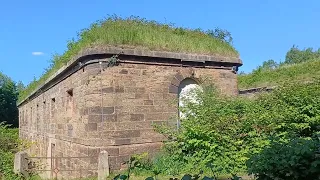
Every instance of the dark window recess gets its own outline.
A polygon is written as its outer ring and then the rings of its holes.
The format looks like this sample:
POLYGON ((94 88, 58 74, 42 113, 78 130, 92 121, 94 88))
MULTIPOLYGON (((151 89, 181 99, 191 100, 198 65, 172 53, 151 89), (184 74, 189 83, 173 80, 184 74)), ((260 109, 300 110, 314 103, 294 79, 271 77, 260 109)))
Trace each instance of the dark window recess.
POLYGON ((51 115, 51 118, 54 117, 55 105, 56 100, 57 99, 53 98, 51 100, 51 113, 50 111, 51 115))
POLYGON ((70 109, 70 112, 73 112, 73 89, 71 89, 67 91, 67 101, 66 105, 67 103, 66 110, 69 111, 70 109))
POLYGON ((67 91, 68 95, 68 96, 73 97, 73 89, 71 89, 67 91))

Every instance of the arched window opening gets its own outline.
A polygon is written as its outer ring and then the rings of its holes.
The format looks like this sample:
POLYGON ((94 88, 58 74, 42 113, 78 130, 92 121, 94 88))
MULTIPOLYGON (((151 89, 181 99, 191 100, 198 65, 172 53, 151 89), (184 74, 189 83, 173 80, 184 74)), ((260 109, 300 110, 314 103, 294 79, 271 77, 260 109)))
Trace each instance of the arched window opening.
POLYGON ((196 91, 200 89, 201 89, 200 85, 194 80, 190 78, 187 78, 180 82, 180 83, 178 91, 179 105, 179 118, 177 124, 177 128, 179 128, 181 119, 185 118, 186 116, 185 112, 182 112, 181 109, 185 107, 188 102, 192 102, 195 103, 197 102, 196 95, 196 91))

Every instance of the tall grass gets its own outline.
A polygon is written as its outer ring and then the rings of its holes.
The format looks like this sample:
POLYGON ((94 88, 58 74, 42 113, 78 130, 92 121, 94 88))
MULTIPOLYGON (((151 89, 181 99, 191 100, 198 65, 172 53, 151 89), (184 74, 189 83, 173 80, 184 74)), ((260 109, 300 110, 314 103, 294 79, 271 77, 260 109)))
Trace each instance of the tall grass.
POLYGON ((313 81, 315 78, 320 79, 320 59, 315 59, 307 62, 289 65, 283 65, 276 69, 272 70, 257 70, 250 74, 246 75, 240 75, 238 78, 238 82, 239 88, 249 88, 267 86, 273 86, 286 83, 287 82, 304 82, 313 81))
POLYGON ((208 33, 211 31, 205 31, 198 29, 191 29, 176 27, 170 24, 165 24, 154 21, 150 21, 136 17, 123 18, 115 16, 108 17, 109 18, 95 22, 88 28, 84 29, 78 33, 77 38, 68 42, 66 51, 60 56, 55 54, 52 59, 49 67, 41 77, 37 81, 36 79, 28 85, 26 89, 20 94, 19 101, 24 99, 42 83, 51 76, 55 72, 64 65, 83 48, 101 45, 108 45, 125 47, 130 48, 142 47, 151 50, 159 50, 177 52, 192 53, 212 55, 220 55, 232 57, 239 57, 238 52, 229 44, 219 39, 215 38, 208 33))

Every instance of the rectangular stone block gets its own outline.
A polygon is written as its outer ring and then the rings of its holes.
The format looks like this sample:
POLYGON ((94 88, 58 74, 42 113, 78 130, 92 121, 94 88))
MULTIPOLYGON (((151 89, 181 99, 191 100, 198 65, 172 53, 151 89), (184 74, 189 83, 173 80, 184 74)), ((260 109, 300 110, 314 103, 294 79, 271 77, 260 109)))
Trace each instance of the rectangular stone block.
POLYGON ((169 93, 178 94, 178 87, 174 85, 170 85, 169 88, 169 93))
POLYGON ((118 120, 117 115, 115 114, 111 114, 113 115, 103 115, 103 122, 117 122, 118 120))
POLYGON ((112 138, 124 138, 139 137, 140 135, 140 130, 122 130, 118 131, 107 131, 103 132, 103 136, 106 136, 112 138))
POLYGON ((118 145, 126 145, 130 144, 131 140, 127 138, 123 139, 115 139, 115 143, 113 144, 118 145))
POLYGON ((88 118, 88 123, 97 123, 102 122, 103 118, 103 115, 89 115, 88 118))
POLYGON ((153 105, 153 100, 144 100, 144 105, 153 105))
POLYGON ((85 125, 85 130, 88 131, 96 131, 97 129, 97 123, 89 123, 85 125))
POLYGON ((124 87, 122 86, 116 86, 115 88, 115 92, 118 93, 124 93, 124 87))
POLYGON ((109 166, 111 170, 119 170, 121 166, 120 165, 120 161, 118 164, 118 157, 112 156, 110 157, 109 158, 109 166))
POLYGON ((149 99, 149 94, 145 93, 135 93, 135 99, 149 99))
POLYGON ((118 72, 121 74, 128 74, 128 70, 126 69, 122 69, 118 72))
POLYGON ((130 120, 133 121, 144 121, 144 114, 130 114, 130 120))
POLYGON ((89 114, 113 114, 115 111, 115 107, 102 107, 97 106, 93 107, 90 107, 89 110, 89 114))
POLYGON ((88 147, 88 156, 92 156, 97 157, 98 156, 100 152, 100 148, 88 147))
POLYGON ((115 87, 104 87, 106 88, 102 88, 102 92, 105 93, 113 93, 115 91, 114 88, 115 87))
POLYGON ((110 156, 118 156, 119 154, 119 147, 115 146, 108 146, 110 147, 106 147, 100 148, 100 151, 107 151, 108 152, 110 156))
POLYGON ((130 113, 126 112, 121 112, 117 114, 117 120, 120 122, 130 121, 131 120, 131 116, 130 113))
POLYGON ((150 152, 157 149, 161 149, 160 148, 162 145, 162 143, 152 143, 148 144, 143 144, 129 145, 125 145, 120 147, 119 150, 119 154, 122 155, 137 154, 146 152, 150 152))

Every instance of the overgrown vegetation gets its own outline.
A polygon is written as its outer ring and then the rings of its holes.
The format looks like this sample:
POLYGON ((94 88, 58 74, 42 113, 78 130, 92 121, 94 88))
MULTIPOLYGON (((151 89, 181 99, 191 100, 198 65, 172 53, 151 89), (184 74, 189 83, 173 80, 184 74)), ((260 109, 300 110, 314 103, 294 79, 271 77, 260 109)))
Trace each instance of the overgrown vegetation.
POLYGON ((316 81, 307 85, 303 84, 290 84, 279 88, 271 93, 262 95, 254 99, 234 98, 219 96, 212 86, 204 86, 202 91, 197 92, 197 102, 189 102, 183 111, 188 113, 181 123, 181 128, 177 131, 173 131, 170 126, 158 127, 158 131, 166 135, 168 139, 161 154, 151 161, 140 161, 136 171, 131 171, 137 174, 144 173, 154 174, 154 178, 161 175, 176 177, 184 173, 197 175, 201 172, 199 179, 206 177, 216 178, 225 174, 230 174, 229 178, 236 178, 238 174, 249 173, 255 174, 259 180, 266 180, 277 179, 281 180, 298 179, 315 179, 320 178, 319 134, 320 128, 320 81, 316 81))
POLYGON ((294 138, 287 141, 280 141, 278 140, 274 141, 260 153, 253 156, 248 162, 249 172, 256 174, 259 180, 272 180, 276 179, 289 180, 295 180, 306 179, 315 180, 320 179, 320 139, 315 137, 313 138, 294 138))
POLYGON ((20 177, 14 174, 13 170, 14 160, 14 155, 18 150, 19 145, 18 134, 18 129, 13 129, 3 123, 0 123, 0 174, 0 179, 6 179, 11 180, 20 179, 20 177))
POLYGON ((289 81, 302 82, 307 82, 312 81, 320 77, 320 50, 314 51, 310 48, 300 50, 295 46, 287 52, 285 61, 281 63, 278 63, 273 60, 269 60, 262 63, 264 64, 260 66, 251 73, 249 74, 242 74, 238 77, 239 83, 239 88, 247 88, 268 86, 272 86, 285 84, 289 81))
POLYGON ((230 32, 218 28, 213 30, 204 31, 200 29, 190 29, 173 26, 175 25, 161 23, 154 21, 150 21, 137 17, 122 18, 117 16, 111 16, 109 18, 95 22, 89 28, 81 30, 78 34, 76 39, 70 40, 67 45, 67 50, 61 55, 54 55, 48 68, 40 78, 36 79, 28 85, 24 91, 20 94, 19 101, 24 99, 55 72, 64 65, 83 48, 102 45, 108 45, 132 48, 144 48, 152 50, 160 50, 178 52, 223 55, 225 56, 238 57, 238 52, 231 46, 232 38, 230 32))

